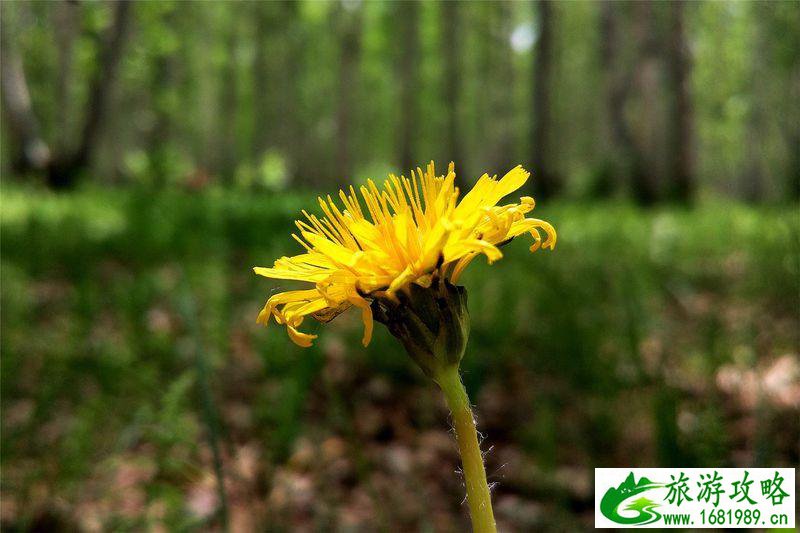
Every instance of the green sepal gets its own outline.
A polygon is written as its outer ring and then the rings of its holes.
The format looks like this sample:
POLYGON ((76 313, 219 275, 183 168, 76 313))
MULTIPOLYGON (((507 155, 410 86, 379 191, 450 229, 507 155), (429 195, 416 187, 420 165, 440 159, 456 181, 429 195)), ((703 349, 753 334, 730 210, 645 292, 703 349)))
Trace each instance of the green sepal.
POLYGON ((397 293, 397 299, 381 298, 373 300, 372 305, 373 313, 376 320, 386 325, 390 332, 399 339, 411 357, 429 377, 434 378, 444 369, 453 366, 458 367, 465 350, 469 334, 469 318, 467 306, 467 295, 464 287, 453 285, 449 281, 435 278, 429 287, 412 284, 404 290, 397 293))

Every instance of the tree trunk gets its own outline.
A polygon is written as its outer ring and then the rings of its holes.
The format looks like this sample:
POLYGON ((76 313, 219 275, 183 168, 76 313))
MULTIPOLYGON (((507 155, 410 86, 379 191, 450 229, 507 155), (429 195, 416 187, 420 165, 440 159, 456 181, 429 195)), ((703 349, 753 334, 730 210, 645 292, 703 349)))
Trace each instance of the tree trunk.
MULTIPOLYGON (((154 60, 154 66, 150 92, 151 98, 150 102, 155 116, 155 120, 146 135, 146 143, 150 164, 149 168, 152 182, 156 187, 162 187, 168 184, 171 177, 169 141, 176 132, 171 95, 176 89, 178 68, 180 61, 177 50, 166 53, 162 52, 154 60)), ((173 11, 166 14, 166 24, 171 28, 179 27, 178 14, 173 11)))
POLYGON ((786 83, 789 88, 787 102, 793 102, 783 114, 783 118, 780 122, 782 135, 789 153, 784 176, 784 196, 787 200, 800 201, 800 148, 800 108, 797 104, 800 100, 800 57, 795 53, 786 73, 786 83))
POLYGON ((626 116, 626 108, 632 97, 631 88, 642 85, 641 75, 643 70, 642 64, 651 60, 655 49, 655 44, 648 32, 647 22, 648 12, 637 13, 636 27, 637 33, 636 41, 644 48, 637 54, 635 65, 622 64, 622 53, 621 24, 624 15, 619 2, 604 0, 601 4, 600 33, 601 37, 600 58, 603 74, 609 137, 608 155, 596 186, 600 194, 607 194, 628 184, 635 199, 641 204, 652 204, 656 198, 654 183, 646 168, 644 150, 637 142, 637 138, 626 116))
POLYGON ((603 83, 603 94, 605 101, 605 155, 594 184, 592 193, 596 196, 608 196, 620 188, 622 178, 626 172, 626 141, 630 142, 624 115, 624 105, 627 98, 627 84, 620 64, 619 51, 620 44, 619 33, 619 18, 618 7, 610 0, 603 0, 600 4, 600 61, 603 83))
POLYGON ((352 179, 353 166, 352 155, 352 129, 354 106, 356 100, 358 85, 359 64, 361 53, 362 16, 360 7, 355 7, 351 13, 346 6, 340 4, 337 11, 340 39, 340 51, 338 89, 336 116, 336 179, 341 185, 352 179))
POLYGON ((640 105, 635 121, 635 126, 629 140, 630 154, 630 168, 631 189, 635 200, 641 205, 651 205, 658 200, 658 194, 656 166, 653 158, 655 125, 656 121, 654 100, 658 97, 658 60, 659 46, 653 26, 653 6, 648 2, 638 2, 634 4, 634 40, 639 49, 632 81, 637 89, 640 105))
POLYGON ((73 137, 70 124, 72 74, 74 45, 79 29, 78 23, 80 12, 80 6, 74 3, 65 1, 57 3, 53 10, 53 24, 57 47, 57 80, 55 86, 54 100, 56 104, 56 128, 55 150, 57 154, 69 153, 70 149, 69 142, 73 137))
POLYGON ((750 104, 746 119, 745 143, 743 172, 739 179, 740 183, 740 194, 746 201, 755 203, 763 201, 765 196, 764 139, 767 128, 767 119, 765 115, 765 102, 767 90, 765 86, 765 77, 770 74, 765 67, 764 61, 768 56, 768 49, 765 37, 765 22, 764 11, 760 9, 761 5, 753 4, 751 14, 753 21, 753 38, 751 56, 750 104))
POLYGON ((514 58, 510 43, 510 37, 513 27, 513 3, 504 1, 498 1, 489 3, 490 13, 490 27, 492 31, 488 43, 491 60, 488 74, 489 82, 485 95, 489 102, 489 118, 484 130, 489 138, 491 150, 489 162, 492 171, 502 175, 519 162, 515 152, 514 103, 514 58))
MULTIPOLYGON (((226 29, 225 43, 227 60, 222 70, 221 85, 219 95, 219 136, 216 143, 217 149, 215 171, 224 183, 231 185, 234 181, 238 156, 237 128, 238 80, 238 39, 237 22, 232 22, 233 28, 226 29)), ((235 17, 235 11, 230 14, 235 17)))
MULTIPOLYGON (((789 154, 785 176, 785 185, 784 192, 787 199, 794 201, 800 200, 800 148, 800 110, 796 104, 785 114, 781 123, 781 129, 789 154)), ((800 58, 795 55, 787 77, 787 83, 789 87, 788 102, 800 102, 800 58)))
POLYGON ((420 162, 415 161, 414 140, 414 130, 417 125, 418 104, 417 99, 419 71, 418 67, 419 57, 419 3, 414 1, 400 2, 396 5, 398 10, 397 21, 399 34, 397 40, 400 47, 400 53, 398 65, 399 98, 400 112, 398 133, 399 161, 401 172, 406 174, 420 162))
POLYGON ((53 188, 66 188, 72 185, 79 171, 86 167, 90 162, 98 141, 101 127, 105 119, 111 94, 121 58, 130 18, 132 1, 120 1, 114 4, 113 22, 106 41, 100 52, 99 67, 96 75, 90 86, 87 113, 77 149, 69 157, 60 158, 51 169, 49 180, 53 188))
MULTIPOLYGON (((793 201, 800 201, 800 148, 800 116, 797 120, 785 120, 782 128, 785 141, 788 148, 789 154, 785 176, 785 194, 787 199, 793 201)), ((791 83, 790 96, 789 101, 795 102, 800 101, 800 66, 797 66, 790 82, 791 83)))
POLYGON ((557 192, 559 184, 554 167, 550 135, 552 131, 551 116, 551 103, 550 99, 552 82, 553 36, 553 3, 549 0, 539 0, 535 5, 539 28, 539 35, 533 55, 534 59, 533 70, 534 85, 532 106, 533 120, 531 143, 532 155, 532 170, 534 191, 541 197, 551 196, 557 192))
POLYGON ((443 73, 443 93, 446 118, 444 145, 446 162, 453 161, 458 165, 464 165, 459 116, 462 75, 462 59, 460 26, 461 6, 456 2, 442 2, 441 7, 441 51, 444 64, 443 73))
POLYGON ((268 60, 268 37, 274 29, 274 21, 269 10, 273 7, 270 3, 263 2, 254 2, 251 6, 254 11, 253 18, 255 24, 254 51, 252 67, 253 81, 253 126, 251 152, 251 158, 254 165, 259 166, 264 152, 270 144, 270 104, 274 103, 274 94, 271 94, 269 79, 270 68, 268 60))
POLYGON ((253 2, 252 13, 255 25, 254 52, 252 66, 253 88, 253 114, 250 155, 253 164, 259 166, 267 149, 279 150, 287 165, 287 171, 292 181, 307 186, 309 176, 319 176, 319 171, 308 163, 298 111, 299 76, 303 59, 301 45, 298 2, 286 0, 281 2, 253 2))
MULTIPOLYGON (((32 108, 31 99, 21 56, 15 42, 5 23, 0 30, 0 83, 2 90, 3 109, 8 120, 8 124, 20 151, 13 162, 14 171, 20 172, 45 170, 51 163, 51 155, 49 147, 41 136, 39 122, 32 108)), ((0 19, 5 22, 6 15, 0 19)))
MULTIPOLYGON (((492 155, 492 146, 487 140, 487 134, 491 129, 493 121, 488 95, 497 88, 498 82, 491 78, 494 66, 493 46, 485 36, 488 30, 483 30, 479 45, 466 51, 473 52, 464 57, 469 69, 483 74, 465 79, 465 89, 471 90, 468 100, 469 105, 465 109, 465 115, 469 121, 466 125, 463 136, 466 148, 465 161, 462 165, 466 175, 473 178, 491 170, 486 166, 492 155)), ((469 24, 483 28, 492 28, 494 24, 493 17, 494 3, 486 2, 470 2, 461 4, 465 19, 469 24)))
POLYGON ((694 186, 692 163, 693 144, 692 107, 689 85, 690 81, 691 65, 685 32, 685 0, 676 0, 670 4, 670 19, 667 60, 669 92, 672 99, 672 109, 669 115, 669 123, 667 131, 669 136, 667 144, 668 154, 667 162, 669 180, 668 195, 671 200, 687 204, 692 199, 694 186))
POLYGON ((283 82, 282 99, 282 113, 283 135, 282 142, 284 155, 287 159, 289 171, 292 179, 296 180, 299 176, 312 174, 314 169, 310 167, 307 159, 306 138, 303 132, 298 103, 300 91, 303 60, 303 40, 300 9, 300 3, 294 0, 284 0, 283 5, 283 22, 286 50, 283 55, 282 78, 283 82))
POLYGON ((68 188, 73 185, 79 172, 89 164, 97 145, 101 128, 107 114, 109 101, 118 69, 130 20, 132 1, 119 1, 114 4, 113 22, 106 40, 100 51, 99 67, 90 87, 85 120, 77 148, 67 155, 60 155, 49 168, 48 181, 51 187, 58 189, 68 188))

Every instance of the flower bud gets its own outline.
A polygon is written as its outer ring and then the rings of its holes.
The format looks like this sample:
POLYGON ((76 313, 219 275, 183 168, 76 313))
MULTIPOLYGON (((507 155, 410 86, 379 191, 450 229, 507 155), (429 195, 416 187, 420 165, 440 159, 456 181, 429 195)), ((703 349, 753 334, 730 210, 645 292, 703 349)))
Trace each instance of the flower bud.
POLYGON ((404 290, 396 292, 396 299, 387 297, 377 298, 372 301, 372 308, 375 319, 386 325, 390 332, 401 341, 408 353, 420 367, 427 376, 434 377, 444 369, 453 366, 458 366, 464 353, 469 333, 469 319, 467 307, 467 295, 464 287, 454 285, 437 277, 431 283, 428 288, 412 283, 404 290))

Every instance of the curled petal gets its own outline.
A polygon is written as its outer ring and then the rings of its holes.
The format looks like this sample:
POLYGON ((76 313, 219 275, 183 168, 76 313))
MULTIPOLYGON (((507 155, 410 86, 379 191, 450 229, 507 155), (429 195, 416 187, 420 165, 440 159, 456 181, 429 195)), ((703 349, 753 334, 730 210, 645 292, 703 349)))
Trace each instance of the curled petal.
POLYGON ((360 308, 362 312, 362 320, 364 324, 364 333, 362 341, 363 346, 368 346, 372 337, 374 324, 372 310, 369 302, 365 299, 356 293, 352 293, 348 299, 353 305, 360 308))
POLYGON ((451 262, 473 252, 482 253, 486 255, 487 259, 490 264, 502 257, 502 252, 494 245, 482 239, 466 239, 455 243, 445 248, 445 262, 451 262))
POLYGON ((450 278, 452 283, 455 284, 457 283, 461 275, 464 270, 469 264, 477 255, 477 253, 471 253, 458 260, 454 268, 450 278))
POLYGON ((287 325, 287 331, 290 338, 294 343, 301 347, 307 348, 311 346, 313 340, 317 338, 317 335, 309 334, 301 332, 291 325, 287 325))

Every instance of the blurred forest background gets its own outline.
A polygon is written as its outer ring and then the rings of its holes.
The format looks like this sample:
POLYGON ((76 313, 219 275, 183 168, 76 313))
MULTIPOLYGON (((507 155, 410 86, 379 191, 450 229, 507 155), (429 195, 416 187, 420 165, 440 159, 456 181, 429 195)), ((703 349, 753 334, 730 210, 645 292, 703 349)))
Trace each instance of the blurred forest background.
POLYGON ((435 161, 442 170, 453 159, 464 187, 484 172, 501 174, 519 163, 531 170, 539 217, 553 222, 560 235, 556 251, 531 255, 518 244, 491 271, 478 264, 462 278, 469 292, 474 326, 463 370, 485 440, 498 522, 504 531, 589 529, 593 523, 594 466, 796 466, 800 461, 800 11, 798 2, 375 2, 349 0, 290 2, 4 2, 0 3, 2 91, 2 289, 2 476, 0 518, 3 530, 463 531, 468 527, 457 457, 439 394, 383 330, 368 349, 361 348, 359 317, 344 315, 321 330, 319 346, 301 352, 277 328, 256 328, 255 316, 276 284, 254 277, 249 268, 297 251, 289 235, 298 210, 314 206, 313 195, 435 161))

